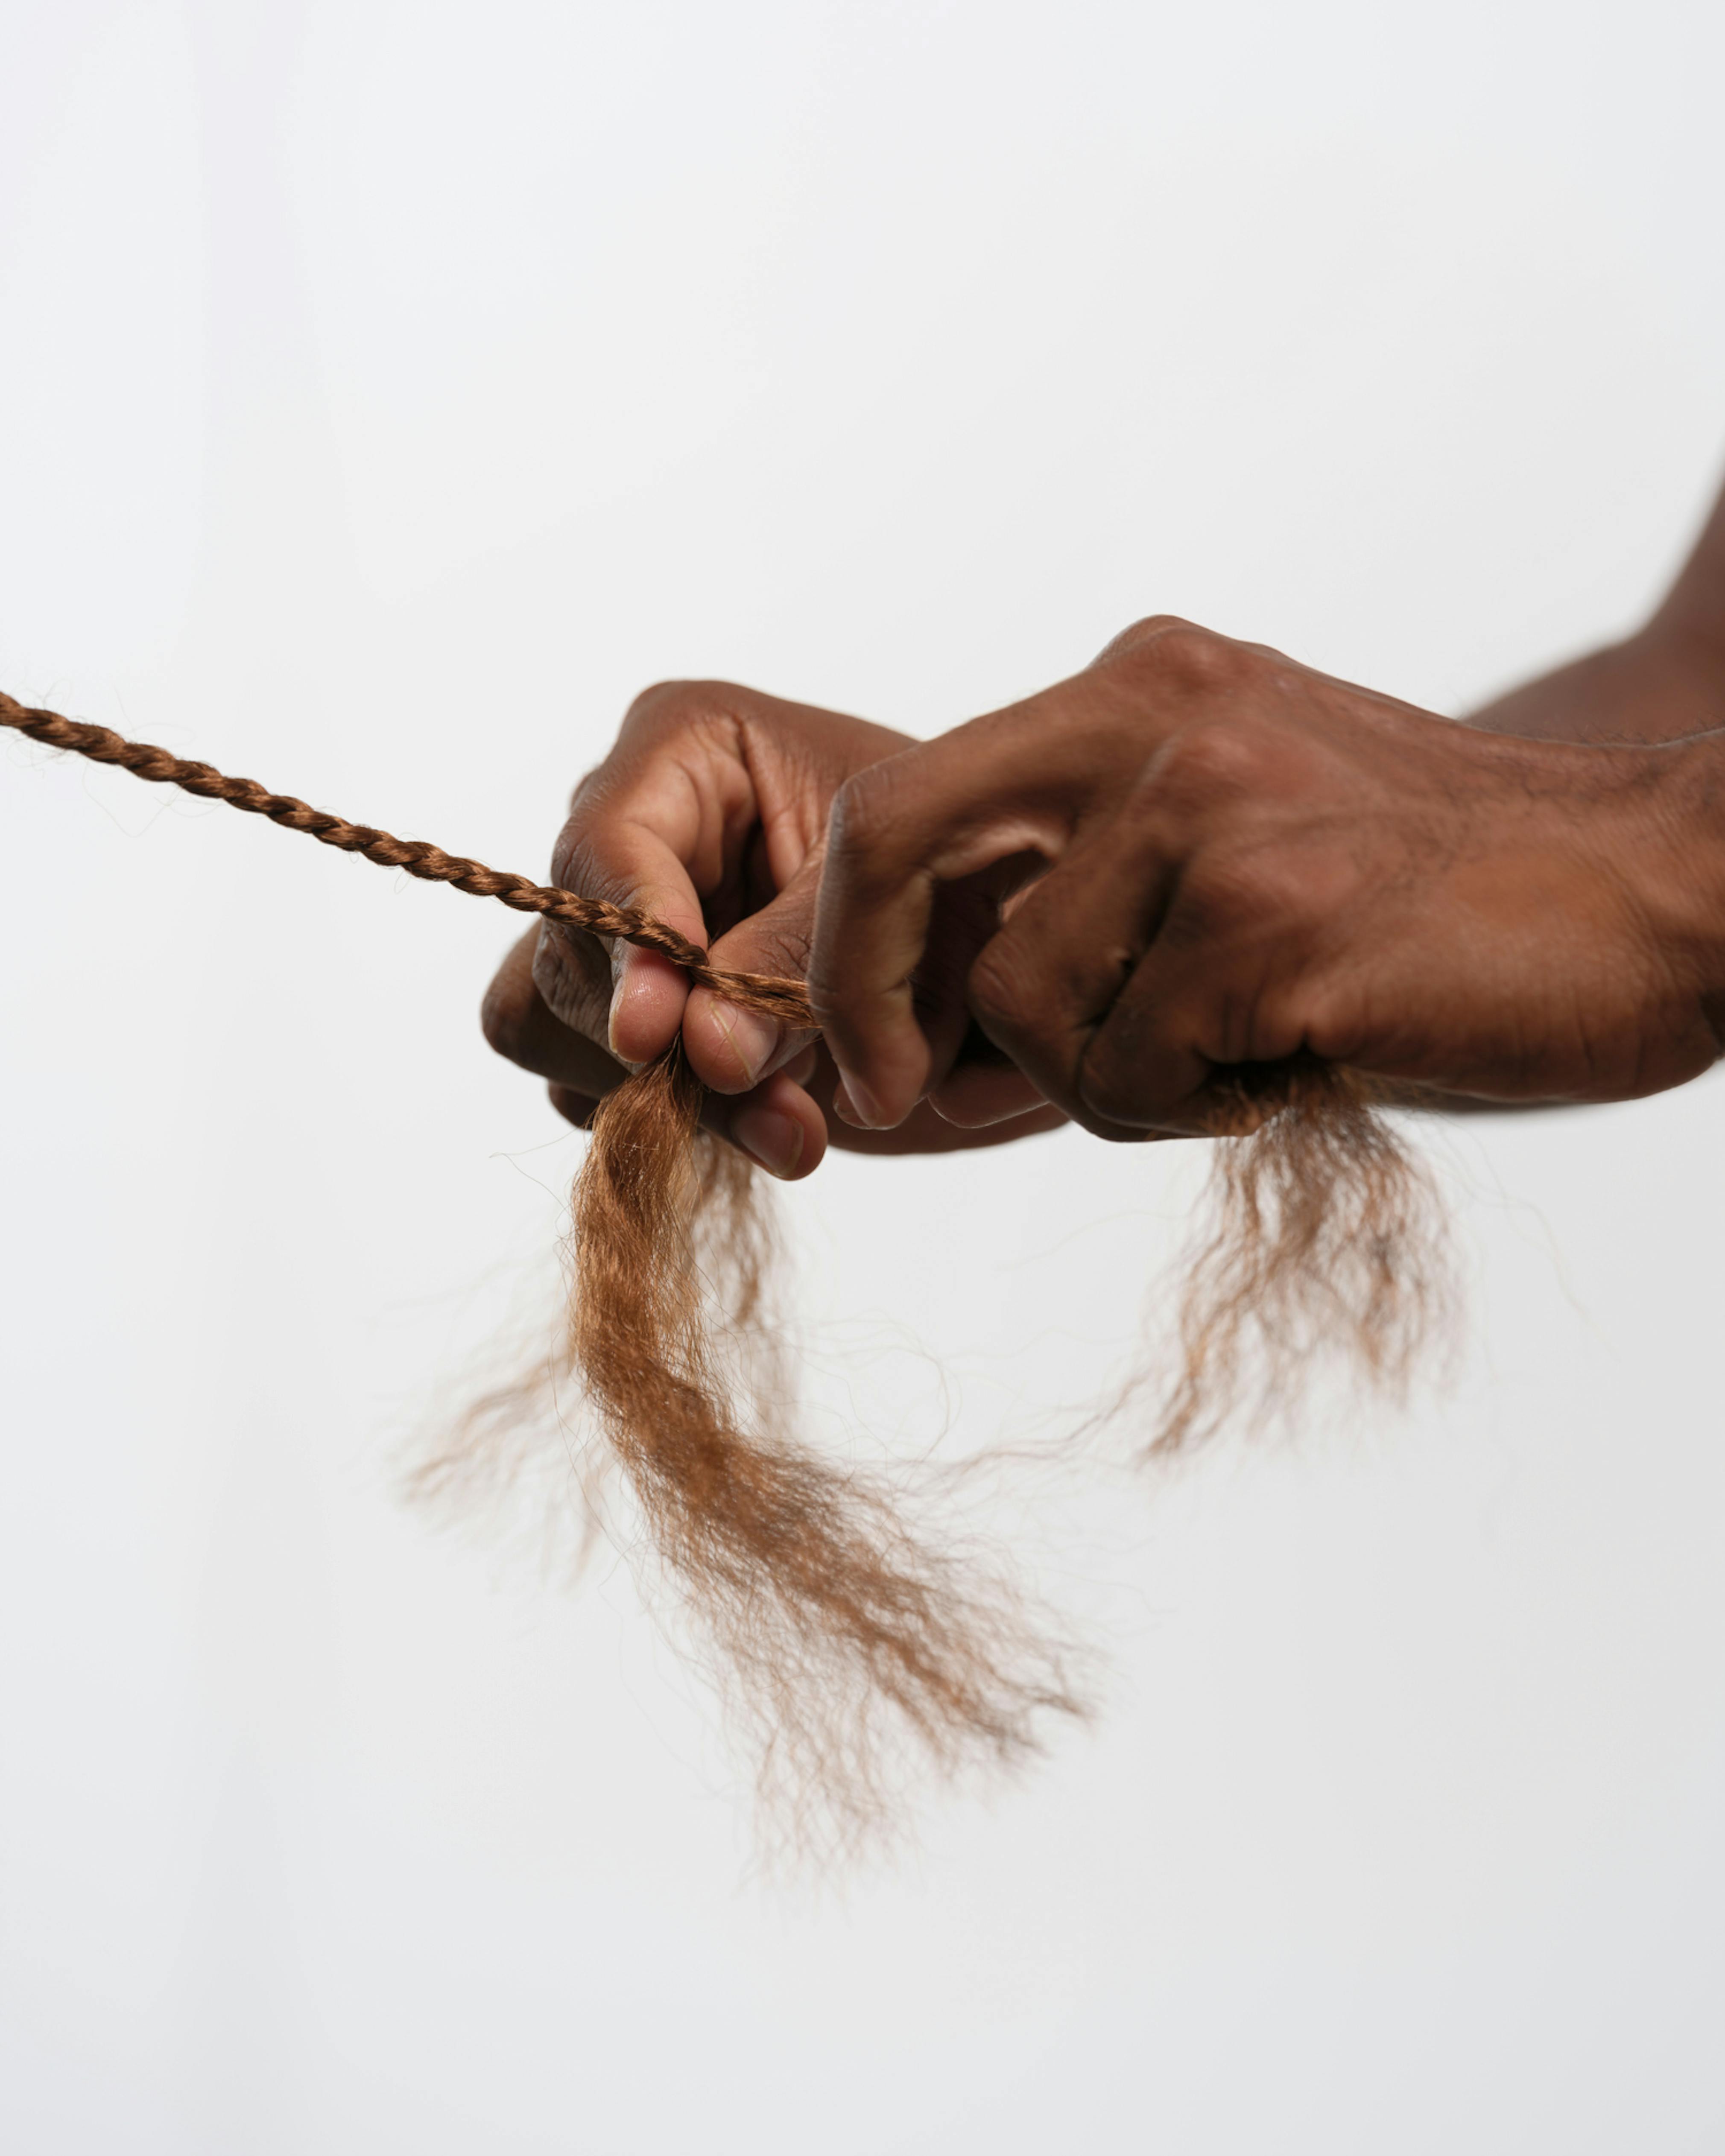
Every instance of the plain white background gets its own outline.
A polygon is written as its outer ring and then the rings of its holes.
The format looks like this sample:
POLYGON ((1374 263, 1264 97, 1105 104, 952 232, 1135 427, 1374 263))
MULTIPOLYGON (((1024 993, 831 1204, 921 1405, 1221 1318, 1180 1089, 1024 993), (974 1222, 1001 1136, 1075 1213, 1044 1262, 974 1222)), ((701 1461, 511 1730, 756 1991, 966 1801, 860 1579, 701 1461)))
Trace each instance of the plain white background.
MULTIPOLYGON (((1404 1419, 1310 1417, 1297 1443, 1223 1448, 1175 1482, 1086 1476, 1009 1525, 1110 1655, 1105 1715, 1016 1789, 932 1804, 915 1853, 820 1894, 754 1883, 746 1808, 704 1696, 644 1623, 614 1558, 571 1596, 506 1550, 430 1531, 393 1498, 391 1460, 452 1399, 500 1317, 544 1291, 577 1140, 476 1035, 477 996, 511 928, 501 913, 16 742, 0 751, 4 1491, 0 1510, 0 2139, 21 2152, 646 2156, 1092 2149, 1195 2156, 1695 2153, 1725 2147, 1725 1467, 1718 1442, 1720 1091, 1710 1081, 1649 1105, 1440 1135, 1474 1291, 1461 1381, 1404 1419)), ((1725 442, 1719 12, 1697 0, 1460 0, 1453 6, 634 0, 629 7, 355 0, 6 0, 0 44, 0 685, 504 865, 542 870, 563 795, 650 679, 716 674, 930 732, 1069 672, 1134 616, 1169 608, 1445 711, 1633 624, 1688 544, 1725 442)), ((1061 1429, 1123 1364, 1198 1187, 1189 1153, 1120 1154, 1072 1133, 990 1158, 828 1168, 786 1199, 819 1382, 896 1447, 1061 1429)))

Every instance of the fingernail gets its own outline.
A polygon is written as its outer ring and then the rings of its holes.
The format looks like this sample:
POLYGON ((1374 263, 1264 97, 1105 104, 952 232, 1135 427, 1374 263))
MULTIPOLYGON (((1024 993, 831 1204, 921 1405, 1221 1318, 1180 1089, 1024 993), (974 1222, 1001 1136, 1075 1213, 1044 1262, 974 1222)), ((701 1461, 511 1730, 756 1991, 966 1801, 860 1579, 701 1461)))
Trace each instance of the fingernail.
POLYGON ((759 1107, 750 1107, 737 1113, 732 1122, 731 1135, 734 1142, 775 1177, 784 1178, 794 1173, 803 1151, 804 1133, 800 1124, 781 1114, 759 1107))
POLYGON ((628 984, 627 975, 619 975, 615 983, 608 1015, 608 1045, 614 1058, 627 1070, 636 1073, 644 1066, 624 1055, 618 1045, 617 1027, 628 984))
POLYGON ((834 1101, 834 1111, 844 1120, 855 1127, 875 1129, 883 1127, 884 1118, 880 1105, 868 1088, 860 1081, 847 1074, 843 1076, 834 1101))
POLYGON ((614 988, 608 1008, 608 1045, 613 1056, 620 1061, 617 1037, 617 1025, 624 997, 627 975, 624 966, 618 962, 614 952, 614 988))
POLYGON ((744 1069, 749 1086, 757 1082, 768 1063, 778 1047, 781 1036, 778 1023, 762 1014, 719 999, 712 1005, 715 1019, 744 1069))

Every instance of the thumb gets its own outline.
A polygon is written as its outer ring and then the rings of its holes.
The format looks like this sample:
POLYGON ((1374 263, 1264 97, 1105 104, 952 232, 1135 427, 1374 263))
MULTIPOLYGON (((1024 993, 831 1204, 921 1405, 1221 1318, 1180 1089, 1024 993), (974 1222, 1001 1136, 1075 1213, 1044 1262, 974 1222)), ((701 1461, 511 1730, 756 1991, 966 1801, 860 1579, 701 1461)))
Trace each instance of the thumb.
MULTIPOLYGON (((657 1055, 676 1035, 689 987, 682 969, 658 953, 547 920, 535 963, 535 982, 562 1022, 601 1044, 620 1061, 636 1067, 657 1055)), ((559 840, 553 859, 553 880, 564 888, 650 913, 698 943, 706 940, 701 907, 686 869, 676 853, 649 825, 626 817, 589 818, 578 808, 559 840)))
MULTIPOLYGON (((716 1092, 737 1093, 748 1090, 796 1056, 814 1037, 814 1031, 789 1029, 762 1014, 743 1008, 698 986, 691 992, 683 1015, 683 1036, 688 1059, 696 1075, 716 1092)), ((711 955, 716 967, 798 980, 805 979, 813 937, 821 851, 817 848, 784 889, 768 905, 743 920, 714 944, 711 955)))

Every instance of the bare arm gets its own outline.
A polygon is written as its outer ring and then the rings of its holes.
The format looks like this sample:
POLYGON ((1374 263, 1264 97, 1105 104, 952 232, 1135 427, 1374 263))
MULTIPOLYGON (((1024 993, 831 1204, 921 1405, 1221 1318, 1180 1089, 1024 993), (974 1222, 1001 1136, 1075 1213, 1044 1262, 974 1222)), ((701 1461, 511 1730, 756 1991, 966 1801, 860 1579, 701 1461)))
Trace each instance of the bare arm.
POLYGON ((1667 597, 1641 629, 1620 643, 1603 648, 1508 692, 1468 716, 1468 723, 1485 730, 1537 738, 1604 742, 1666 742, 1725 726, 1725 491, 1721 492, 1707 525, 1667 597))

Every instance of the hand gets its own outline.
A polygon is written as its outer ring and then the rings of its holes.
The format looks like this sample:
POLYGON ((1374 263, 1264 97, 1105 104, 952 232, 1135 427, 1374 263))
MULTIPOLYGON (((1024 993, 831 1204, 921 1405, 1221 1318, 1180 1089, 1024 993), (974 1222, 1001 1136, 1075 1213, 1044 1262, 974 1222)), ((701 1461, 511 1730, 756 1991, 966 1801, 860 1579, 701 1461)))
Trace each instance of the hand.
MULTIPOLYGON (((664 684, 636 700, 607 759, 580 784, 552 857, 552 881, 584 894, 647 909, 704 946, 727 968, 800 978, 805 972, 827 818, 834 793, 851 776, 913 744, 886 727, 721 684, 664 684)), ((788 1179, 810 1173, 824 1154, 829 1131, 814 1094, 829 1099, 836 1073, 814 1034, 785 1037, 773 1023, 690 984, 680 968, 656 954, 545 921, 519 940, 490 985, 482 1015, 487 1038, 500 1052, 551 1081, 553 1102, 573 1121, 585 1122, 598 1099, 681 1033, 691 1067, 711 1090, 705 1119, 778 1175, 788 1179)), ((997 1127, 973 1132, 924 1109, 891 1133, 838 1132, 839 1142, 868 1152, 947 1150, 1048 1129, 1065 1119, 988 1051, 954 1086, 978 1123, 1008 1115, 997 1127)), ((922 1009, 933 1030, 957 1052, 966 1023, 961 987, 969 955, 997 925, 994 903, 981 886, 954 895, 951 933, 937 937, 922 1009)))
POLYGON ((1628 750, 1481 733, 1307 669, 1276 653, 1162 617, 1137 626, 1074 680, 856 773, 834 798, 809 978, 812 998, 845 1081, 839 1112, 887 1128, 945 1082, 943 1054, 920 1025, 911 991, 938 892, 1003 860, 1036 863, 969 973, 969 1006, 985 1033, 1048 1096, 1097 1135, 1119 1139, 1226 1127, 1240 1113, 1230 1069, 1307 1053, 1369 1072, 1487 1100, 1603 1100, 1650 1093, 1697 1075, 1720 1051, 1712 1015, 1725 1006, 1725 834, 1718 818, 1719 742, 1628 750))

